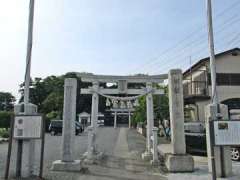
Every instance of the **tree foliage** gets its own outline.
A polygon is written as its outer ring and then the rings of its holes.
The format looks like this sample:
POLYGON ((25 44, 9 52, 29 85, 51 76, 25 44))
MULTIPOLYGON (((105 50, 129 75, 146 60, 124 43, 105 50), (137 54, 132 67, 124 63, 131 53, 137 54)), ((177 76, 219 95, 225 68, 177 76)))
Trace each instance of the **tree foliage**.
MULTIPOLYGON (((155 86, 156 88, 163 89, 165 93, 164 95, 153 95, 154 113, 154 123, 156 123, 156 124, 160 121, 164 120, 165 119, 169 119, 169 104, 167 87, 159 86, 155 86)), ((144 96, 139 99, 139 106, 135 108, 135 111, 133 117, 133 123, 135 124, 140 122, 145 123, 146 123, 146 96, 144 96)))
POLYGON ((133 123, 135 124, 139 122, 145 122, 146 120, 146 96, 142 96, 144 97, 139 98, 139 107, 138 105, 135 109, 135 111, 133 115, 133 123))
MULTIPOLYGON (((62 118, 63 109, 64 93, 64 79, 67 78, 76 78, 78 81, 77 93, 77 97, 76 108, 77 114, 82 112, 84 111, 90 113, 91 109, 92 95, 81 94, 80 89, 83 88, 87 88, 92 85, 91 84, 91 83, 82 82, 80 78, 78 77, 76 73, 72 72, 71 72, 61 76, 49 76, 43 79, 41 78, 35 78, 35 79, 31 81, 30 94, 30 102, 37 105, 38 107, 38 111, 41 113, 46 114, 46 117, 49 119, 57 118, 60 119, 62 118)), ((99 97, 99 111, 104 113, 105 109, 105 98, 101 97, 99 97)), ((23 101, 24 89, 24 84, 20 84, 20 91, 22 95, 20 101, 23 101)))
POLYGON ((0 111, 0 128, 4 128, 8 129, 10 127, 11 117, 13 116, 13 112, 7 111, 0 111))
POLYGON ((0 111, 5 111, 3 110, 8 111, 9 111, 13 109, 14 102, 17 100, 15 98, 11 93, 7 92, 0 92, 0 111))
POLYGON ((169 119, 169 104, 168 91, 168 87, 166 86, 162 87, 158 87, 164 90, 164 95, 154 95, 153 98, 154 103, 155 119, 156 119, 161 121, 165 119, 169 119))
MULTIPOLYGON (((54 118, 61 119, 63 111, 64 91, 64 78, 76 78, 78 81, 78 83, 76 109, 77 114, 84 112, 91 113, 92 94, 81 94, 81 88, 87 88, 92 85, 90 83, 82 82, 78 75, 73 72, 60 76, 49 76, 43 79, 41 78, 36 78, 31 81, 30 94, 30 102, 37 105, 39 112, 45 114, 48 119, 52 119, 54 118)), ((169 119, 168 95, 167 88, 159 85, 155 85, 156 88, 164 89, 165 95, 153 95, 154 107, 154 116, 156 122, 165 119, 169 119)), ((135 124, 138 122, 146 122, 146 97, 144 96, 139 99, 140 106, 137 107, 132 119, 135 124)), ((101 96, 99 98, 99 112, 106 113, 106 98, 101 96)), ((145 84, 140 83, 136 84, 133 83, 128 85, 131 88, 140 88, 145 87, 145 84)), ((25 84, 21 84, 20 89, 21 94, 22 92, 22 97, 19 101, 23 101, 24 85, 25 84)), ((105 87, 108 85, 101 83, 100 86, 105 87)), ((112 87, 107 88, 116 88, 116 84, 113 84, 112 87)))

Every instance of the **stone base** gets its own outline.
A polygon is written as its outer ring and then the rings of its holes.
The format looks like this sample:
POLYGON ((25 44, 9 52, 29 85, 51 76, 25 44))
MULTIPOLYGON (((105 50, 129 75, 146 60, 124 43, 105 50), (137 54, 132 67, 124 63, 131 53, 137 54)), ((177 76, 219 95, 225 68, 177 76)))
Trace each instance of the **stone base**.
POLYGON ((152 160, 152 154, 149 152, 144 152, 142 155, 142 159, 146 161, 148 161, 152 160))
POLYGON ((72 162, 64 162, 61 160, 56 160, 58 161, 54 161, 52 164, 51 170, 56 171, 80 171, 82 167, 81 162, 80 160, 75 160, 72 162))
POLYGON ((90 155, 92 156, 88 156, 88 152, 85 152, 83 156, 84 158, 84 163, 89 164, 93 164, 97 162, 95 161, 101 160, 104 156, 103 152, 97 152, 99 153, 95 152, 92 154, 90 155))
POLYGON ((188 155, 179 155, 167 154, 165 157, 165 164, 169 172, 175 173, 182 172, 193 172, 194 170, 194 161, 192 156, 188 155))
POLYGON ((151 160, 151 165, 154 166, 159 166, 160 165, 160 161, 159 160, 155 161, 157 160, 153 161, 155 160, 151 160))

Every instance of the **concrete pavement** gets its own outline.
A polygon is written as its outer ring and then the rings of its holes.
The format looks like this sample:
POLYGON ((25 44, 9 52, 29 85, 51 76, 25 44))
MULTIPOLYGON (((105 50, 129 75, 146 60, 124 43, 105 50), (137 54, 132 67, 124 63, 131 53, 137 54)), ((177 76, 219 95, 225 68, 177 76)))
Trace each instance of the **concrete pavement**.
MULTIPOLYGON (((187 180, 185 179, 192 180, 211 180, 211 174, 208 173, 208 171, 207 158, 205 157, 194 156, 195 166, 195 171, 192 173, 183 173, 169 174, 168 177, 169 180, 187 180)), ((232 177, 224 178, 218 178, 218 180, 239 180, 240 178, 240 162, 233 162, 233 175, 232 177)))
MULTIPOLYGON (((145 149, 145 138, 133 129, 129 130, 128 128, 118 128, 116 129, 109 127, 98 128, 98 135, 96 139, 97 147, 100 151, 104 152, 105 155, 103 159, 96 162, 96 164, 90 165, 84 165, 84 169, 80 173, 64 172, 56 172, 50 171, 51 163, 55 160, 59 158, 60 154, 61 140, 61 136, 52 136, 46 135, 46 139, 44 165, 44 177, 48 180, 125 180, 163 180, 167 179, 172 180, 206 180, 211 179, 210 173, 208 174, 206 157, 194 156, 195 164, 195 173, 187 173, 167 174, 163 167, 152 167, 149 162, 143 161, 141 159, 141 154, 145 149)), ((74 157, 79 158, 86 151, 87 143, 87 134, 84 133, 80 136, 76 136, 75 143, 75 152, 74 157)), ((0 144, 0 176, 2 177, 4 172, 7 149, 7 143, 0 144)), ((234 176, 227 180, 236 180, 240 179, 240 162, 233 162, 233 166, 234 176)))
MULTIPOLYGON (((165 177, 158 172, 152 173, 153 171, 152 167, 147 163, 141 160, 139 155, 139 157, 133 155, 133 152, 130 151, 128 147, 128 143, 132 141, 134 139, 130 140, 128 138, 127 140, 129 131, 128 128, 120 128, 118 137, 116 141, 115 147, 113 151, 113 155, 111 156, 106 156, 104 160, 98 163, 100 164, 96 165, 93 165, 88 167, 88 174, 83 176, 78 179, 81 180, 85 180, 83 179, 92 180, 162 180, 166 179, 165 177)), ((146 144, 142 144, 143 146, 146 144)), ((135 133, 137 132, 132 132, 135 133)))
MULTIPOLYGON (((201 156, 193 156, 195 164, 194 172, 192 173, 169 173, 167 176, 169 180, 187 180, 185 179, 192 180, 211 180, 211 174, 208 173, 208 162, 207 157, 201 156)), ((232 162, 233 164, 233 173, 232 177, 224 178, 218 178, 218 180, 239 180, 240 178, 240 162, 232 162)), ((171 152, 171 148, 172 148, 170 144, 161 144, 158 146, 158 150, 161 155, 162 155, 165 153, 171 152)))
MULTIPOLYGON (((51 163, 59 158, 61 154, 61 136, 54 136, 46 135, 45 149, 44 162, 44 178, 48 180, 119 180, 165 180, 166 178, 160 172, 160 168, 154 168, 147 162, 142 161, 140 157, 141 152, 146 148, 145 139, 134 130, 130 130, 127 128, 119 128, 115 129, 111 127, 104 127, 98 129, 97 138, 96 136, 97 149, 105 154, 104 158, 96 162, 96 164, 90 165, 85 164, 83 169, 80 173, 66 172, 54 172, 50 170, 51 163)), ((87 135, 88 134, 84 133, 79 136, 76 136, 74 146, 75 150, 74 157, 79 159, 86 150, 87 146, 87 135)), ((0 144, 0 176, 2 177, 4 173, 6 156, 7 151, 7 143, 3 143, 5 144, 0 144)), ((32 180, 34 178, 29 178, 32 180)))

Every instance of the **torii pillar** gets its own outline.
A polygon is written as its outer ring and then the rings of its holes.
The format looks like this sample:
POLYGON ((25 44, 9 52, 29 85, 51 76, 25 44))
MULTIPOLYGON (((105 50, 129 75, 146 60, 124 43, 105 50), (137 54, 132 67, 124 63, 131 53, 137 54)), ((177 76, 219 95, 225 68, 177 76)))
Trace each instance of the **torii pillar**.
POLYGON ((147 113, 147 132, 146 147, 146 151, 142 154, 142 158, 145 160, 151 160, 152 156, 151 149, 151 139, 153 126, 154 122, 154 118, 153 103, 153 99, 152 92, 150 92, 152 89, 152 84, 151 82, 147 82, 146 85, 147 91, 149 92, 146 97, 147 113))
POLYGON ((117 111, 115 111, 114 114, 114 128, 117 128, 117 111))
POLYGON ((93 128, 93 133, 96 134, 97 125, 98 115, 98 110, 99 98, 99 94, 98 96, 97 92, 99 88, 99 84, 96 80, 94 83, 93 81, 93 88, 92 86, 93 90, 92 97, 92 102, 91 117, 91 125, 93 128))
POLYGON ((98 112, 99 95, 97 93, 99 86, 99 84, 96 80, 94 83, 93 81, 92 91, 93 89, 92 96, 92 101, 91 118, 91 125, 88 130, 88 150, 87 154, 89 159, 91 159, 93 155, 93 154, 96 150, 96 143, 95 141, 97 128, 98 112))
POLYGON ((99 96, 97 92, 99 91, 99 82, 95 81, 93 82, 92 91, 92 103, 91 120, 91 125, 88 129, 88 145, 87 152, 83 155, 87 158, 83 162, 92 164, 94 163, 96 159, 102 158, 103 153, 101 152, 97 152, 96 147, 96 136, 97 126, 98 114, 98 110, 99 96))
POLYGON ((129 119, 129 130, 131 127, 131 112, 129 110, 129 115, 128 113, 129 119))

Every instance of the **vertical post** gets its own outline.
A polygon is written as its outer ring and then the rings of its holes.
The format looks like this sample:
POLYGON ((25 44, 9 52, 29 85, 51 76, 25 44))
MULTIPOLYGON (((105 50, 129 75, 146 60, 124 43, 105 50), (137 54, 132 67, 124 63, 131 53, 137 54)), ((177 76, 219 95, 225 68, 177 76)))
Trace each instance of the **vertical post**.
POLYGON ((31 63, 32 45, 33 29, 34 11, 34 4, 35 0, 30 0, 29 9, 29 13, 28 32, 27 49, 26 62, 26 66, 24 90, 24 101, 25 107, 29 102, 29 94, 30 76, 31 63))
POLYGON ((91 118, 89 117, 88 116, 87 125, 88 127, 91 121, 91 118))
POLYGON ((13 138, 14 120, 14 116, 11 116, 10 131, 10 135, 8 145, 8 150, 6 164, 5 169, 5 173, 4 178, 7 179, 9 178, 9 172, 11 159, 12 147, 13 138))
MULTIPOLYGON (((220 147, 214 147, 213 140, 213 133, 211 130, 210 125, 210 121, 214 121, 214 117, 216 117, 217 109, 217 108, 214 104, 210 104, 205 108, 206 128, 206 134, 207 148, 208 160, 208 164, 209 172, 211 172, 213 177, 213 179, 217 177, 222 177, 223 175, 227 177, 231 175, 232 173, 232 163, 231 158, 230 147, 223 147, 222 151, 220 147), (213 160, 214 157, 214 162, 213 160)), ((228 119, 228 109, 226 105, 220 104, 219 107, 220 112, 223 117, 223 119, 228 119)))
POLYGON ((117 128, 117 111, 115 111, 114 114, 114 128, 117 128))
MULTIPOLYGON (((146 101, 147 107, 147 150, 150 154, 151 150, 151 139, 150 139, 152 135, 152 131, 154 120, 153 103, 153 98, 152 93, 148 93, 146 99, 147 97, 146 101)), ((152 89, 152 83, 148 83, 146 84, 147 86, 147 91, 151 91, 152 89)))
POLYGON ((192 172, 194 169, 194 161, 191 155, 186 155, 185 133, 184 130, 184 113, 183 92, 182 75, 182 71, 179 69, 173 69, 175 70, 170 70, 168 75, 169 99, 170 120, 171 128, 171 138, 172 152, 166 155, 166 157, 165 164, 169 171, 170 172, 192 172))
POLYGON ((87 158, 90 159, 92 158, 94 149, 93 146, 93 142, 94 136, 93 131, 93 127, 88 127, 88 145, 87 154, 87 158))
POLYGON ((79 160, 74 160, 74 146, 76 115, 76 109, 77 89, 77 80, 73 78, 67 78, 66 80, 65 78, 64 91, 64 97, 63 118, 63 124, 62 145, 62 158, 61 160, 57 160, 52 163, 52 168, 50 169, 57 171, 80 171, 81 169, 81 161, 79 160))
POLYGON ((45 116, 42 120, 42 133, 41 146, 41 150, 40 163, 39 178, 42 179, 43 179, 43 173, 44 159, 44 154, 45 140, 45 116))
POLYGON ((169 75, 169 103, 170 113, 171 133, 171 139, 173 148, 172 149, 172 154, 186 154, 186 148, 184 130, 184 118, 183 99, 183 95, 182 76, 182 72, 179 68, 174 70, 170 70, 169 75))
MULTIPOLYGON (((212 105, 209 106, 208 109, 211 113, 209 113, 209 117, 213 120, 217 120, 218 118, 218 114, 222 111, 219 104, 218 96, 217 92, 216 71, 215 55, 214 48, 214 37, 213 32, 212 11, 212 7, 211 0, 206 0, 207 8, 207 16, 208 30, 208 34, 210 58, 211 79, 212 95, 212 105)), ((212 175, 213 179, 216 179, 216 176, 219 176, 218 174, 219 173, 215 171, 215 164, 216 166, 220 163, 221 174, 220 176, 223 177, 230 176, 231 174, 232 169, 232 165, 230 165, 231 161, 227 151, 228 147, 220 147, 219 149, 219 153, 215 155, 215 153, 217 153, 215 149, 216 149, 212 143, 213 141, 212 137, 209 135, 211 134, 210 129, 207 129, 208 135, 207 133, 208 139, 209 142, 207 142, 209 150, 208 151, 211 155, 211 160, 210 164, 212 165, 211 169, 212 171, 212 175), (220 160, 221 162, 218 161, 217 156, 220 156, 220 160)), ((209 128, 209 124, 208 127, 206 128, 209 128)))
POLYGON ((212 96, 212 103, 215 105, 219 104, 218 103, 218 99, 216 87, 216 67, 215 60, 214 43, 213 27, 212 18, 212 11, 211 0, 206 0, 207 8, 207 13, 208 31, 208 39, 209 43, 210 59, 211 77, 212 96))
POLYGON ((209 173, 210 171, 212 175, 212 180, 216 180, 217 175, 216 168, 216 153, 218 153, 214 147, 213 140, 214 137, 213 136, 212 128, 210 128, 210 121, 214 120, 214 119, 216 116, 217 110, 217 106, 214 104, 210 104, 205 108, 206 128, 206 140, 207 146, 208 164, 209 173))
POLYGON ((190 86, 191 90, 190 91, 190 95, 193 95, 193 89, 192 91, 193 86, 192 75, 192 69, 191 56, 190 57, 190 86))
POLYGON ((73 158, 74 153, 73 151, 74 147, 75 129, 76 110, 76 106, 77 86, 77 80, 72 78, 67 78, 66 80, 65 78, 64 91, 64 100, 63 119, 63 132, 62 139, 63 137, 62 148, 62 161, 65 162, 73 162, 74 160, 74 156, 73 158))
POLYGON ((29 150, 28 158, 29 162, 29 172, 30 176, 34 174, 34 163, 36 159, 35 154, 36 156, 35 145, 36 147, 36 142, 34 140, 30 140, 29 143, 29 148, 28 146, 29 150))
POLYGON ((157 132, 158 134, 158 129, 157 127, 153 127, 152 132, 153 130, 153 134, 152 138, 153 137, 152 139, 153 143, 152 141, 153 145, 153 152, 152 150, 153 154, 153 158, 151 163, 154 165, 158 165, 159 162, 158 157, 158 152, 157 147, 158 143, 158 139, 157 132))
POLYGON ((91 119, 91 126, 93 127, 93 131, 95 135, 96 133, 97 124, 98 116, 98 109, 99 97, 97 93, 99 87, 99 83, 97 82, 93 82, 93 88, 92 86, 93 90, 92 99, 92 104, 91 119))
POLYGON ((128 116, 129 114, 129 130, 131 127, 131 113, 130 110, 128 116))
MULTIPOLYGON (((29 96, 30 76, 31 63, 32 45, 33 30, 34 10, 34 4, 35 0, 30 0, 29 5, 29 10, 28 27, 28 31, 27 48, 26 63, 26 67, 24 81, 24 112, 27 116, 29 108, 28 103, 29 105, 29 96)), ((35 154, 35 144, 34 140, 29 140, 29 142, 23 142, 23 140, 19 140, 17 148, 18 148, 17 152, 17 158, 18 159, 22 161, 22 155, 24 145, 28 144, 29 147, 28 152, 29 150, 28 157, 28 169, 26 173, 26 176, 30 176, 33 175, 34 164, 35 160, 34 159, 36 155, 35 154), (21 157, 18 157, 19 156, 21 156, 21 157)), ((20 175, 21 177, 21 167, 19 167, 17 171, 17 174, 19 170, 20 175)), ((19 161, 19 165, 22 166, 22 162, 20 162, 19 161)))
POLYGON ((18 140, 17 154, 16 167, 16 176, 17 178, 21 178, 21 174, 23 173, 21 173, 22 169, 22 156, 23 144, 23 140, 18 140))
POLYGON ((95 139, 96 135, 97 127, 98 113, 98 109, 99 97, 97 93, 99 87, 99 83, 97 82, 93 82, 92 91, 93 89, 92 96, 92 101, 91 118, 91 125, 92 126, 88 127, 88 144, 87 157, 91 159, 94 152, 95 151, 96 151, 95 139))

